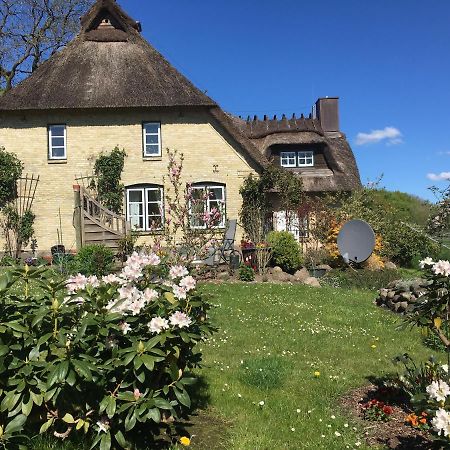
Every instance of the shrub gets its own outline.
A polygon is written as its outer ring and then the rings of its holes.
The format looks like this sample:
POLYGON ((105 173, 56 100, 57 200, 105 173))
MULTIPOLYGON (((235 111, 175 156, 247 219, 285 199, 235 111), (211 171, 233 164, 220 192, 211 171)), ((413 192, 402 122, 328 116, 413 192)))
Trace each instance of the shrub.
POLYGON ((279 232, 269 232, 267 239, 272 249, 273 254, 272 259, 274 264, 280 267, 284 272, 293 273, 300 268, 302 261, 299 244, 291 233, 284 231, 279 232))
POLYGON ((346 268, 348 269, 334 269, 325 274, 321 279, 324 283, 333 287, 340 288, 350 289, 354 288, 359 289, 378 290, 384 288, 391 282, 400 278, 401 278, 401 273, 394 269, 387 269, 376 271, 364 269, 355 270, 346 268))
POLYGON ((113 268, 114 256, 112 250, 103 245, 87 245, 79 251, 75 258, 75 271, 87 276, 95 275, 96 276, 104 276, 111 272, 113 268))
POLYGON ((254 281, 255 277, 255 272, 253 268, 245 264, 240 265, 239 274, 239 279, 242 281, 249 282, 254 281))
POLYGON ((101 280, 94 276, 88 278, 80 274, 69 279, 66 283, 53 280, 44 268, 16 268, 0 278, 0 383, 2 387, 2 401, 0 406, 1 442, 5 448, 12 449, 26 435, 51 433, 63 438, 73 435, 84 435, 86 441, 93 441, 91 448, 155 448, 154 439, 164 425, 185 415, 192 404, 187 390, 196 380, 188 375, 190 369, 200 366, 201 356, 195 346, 214 330, 207 319, 208 304, 195 289, 196 283, 183 266, 170 267, 170 279, 163 277, 167 270, 156 254, 144 255, 132 254, 120 275, 109 275, 101 280), (37 283, 39 289, 33 290, 33 283, 37 283))

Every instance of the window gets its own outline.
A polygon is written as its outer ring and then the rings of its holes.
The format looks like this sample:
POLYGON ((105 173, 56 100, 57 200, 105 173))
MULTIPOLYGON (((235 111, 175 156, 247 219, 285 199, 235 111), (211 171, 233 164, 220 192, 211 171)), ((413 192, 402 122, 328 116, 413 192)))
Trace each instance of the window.
POLYGON ((150 122, 146 123, 143 123, 143 151, 144 157, 148 157, 161 156, 161 124, 157 122, 150 122))
POLYGON ((67 134, 66 133, 66 125, 49 125, 48 128, 49 153, 48 157, 52 160, 63 160, 67 158, 66 151, 67 134))
POLYGON ((288 231, 294 236, 297 241, 299 241, 303 238, 309 238, 309 219, 308 215, 303 215, 299 218, 299 214, 293 211, 289 212, 283 211, 274 212, 274 218, 273 218, 276 231, 288 231))
POLYGON ((226 219, 226 210, 225 187, 224 185, 218 185, 212 184, 200 183, 192 186, 191 189, 192 198, 190 201, 190 222, 192 228, 202 229, 207 227, 208 219, 211 218, 211 227, 224 227, 226 219))
POLYGON ((163 188, 159 186, 145 185, 146 186, 131 187, 126 189, 127 197, 127 219, 131 224, 132 229, 140 231, 157 231, 163 228, 164 213, 163 194, 163 188))
POLYGON ((296 167, 297 163, 297 153, 295 152, 281 152, 280 156, 281 158, 281 166, 284 167, 296 167))
POLYGON ((312 151, 302 151, 298 152, 298 165, 299 167, 312 166, 314 165, 314 152, 312 151))

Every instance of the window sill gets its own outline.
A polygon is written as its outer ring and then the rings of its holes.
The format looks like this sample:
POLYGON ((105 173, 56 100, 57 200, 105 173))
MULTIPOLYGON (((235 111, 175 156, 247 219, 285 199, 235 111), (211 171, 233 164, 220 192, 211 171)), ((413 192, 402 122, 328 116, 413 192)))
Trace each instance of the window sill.
POLYGON ((68 163, 67 159, 63 159, 59 160, 55 159, 50 159, 52 160, 48 160, 48 164, 66 164, 68 163))
POLYGON ((143 159, 143 161, 162 161, 162 156, 144 156, 143 159))

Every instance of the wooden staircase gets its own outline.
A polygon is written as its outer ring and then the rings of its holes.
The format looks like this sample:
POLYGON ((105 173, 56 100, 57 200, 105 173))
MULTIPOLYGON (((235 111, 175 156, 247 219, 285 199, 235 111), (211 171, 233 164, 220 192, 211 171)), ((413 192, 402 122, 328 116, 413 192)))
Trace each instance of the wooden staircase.
POLYGON ((77 249, 87 245, 101 244, 117 252, 119 244, 119 240, 127 235, 128 225, 124 216, 118 215, 106 208, 90 195, 87 190, 78 185, 74 185, 74 192, 75 202, 74 225, 76 230, 77 240, 77 249))

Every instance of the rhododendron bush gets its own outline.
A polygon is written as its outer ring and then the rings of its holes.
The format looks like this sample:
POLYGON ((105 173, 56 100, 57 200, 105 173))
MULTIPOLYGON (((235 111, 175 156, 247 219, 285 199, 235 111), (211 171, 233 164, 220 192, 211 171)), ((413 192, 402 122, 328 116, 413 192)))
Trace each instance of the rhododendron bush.
POLYGON ((77 275, 64 282, 52 280, 44 268, 16 268, 0 279, 0 395, 0 443, 10 448, 21 443, 21 433, 51 433, 63 439, 74 433, 86 433, 93 441, 93 448, 131 448, 138 439, 149 447, 162 426, 166 426, 188 411, 191 405, 187 387, 196 381, 189 374, 190 369, 199 366, 202 358, 195 345, 214 331, 207 317, 209 305, 196 289, 196 281, 183 266, 167 267, 156 254, 132 254, 121 272, 100 278, 77 275))

